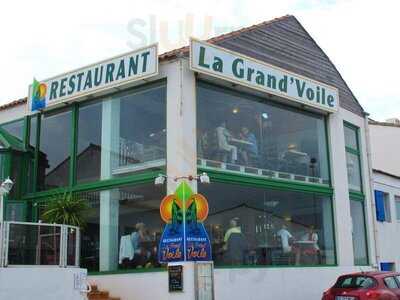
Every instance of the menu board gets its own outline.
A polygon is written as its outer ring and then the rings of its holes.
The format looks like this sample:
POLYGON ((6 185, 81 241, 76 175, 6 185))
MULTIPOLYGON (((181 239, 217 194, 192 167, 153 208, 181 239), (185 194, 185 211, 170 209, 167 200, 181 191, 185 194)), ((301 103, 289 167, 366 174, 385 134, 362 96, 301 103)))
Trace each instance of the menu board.
POLYGON ((183 290, 183 266, 181 265, 171 265, 173 266, 168 266, 168 280, 169 292, 182 292, 183 290))

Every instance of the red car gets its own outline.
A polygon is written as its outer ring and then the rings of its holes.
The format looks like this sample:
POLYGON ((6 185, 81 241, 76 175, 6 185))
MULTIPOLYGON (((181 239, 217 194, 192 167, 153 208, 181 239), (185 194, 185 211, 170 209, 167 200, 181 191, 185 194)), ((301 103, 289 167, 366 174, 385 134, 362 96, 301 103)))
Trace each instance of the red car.
POLYGON ((357 273, 340 276, 334 286, 328 290, 323 295, 322 300, 365 300, 369 299, 380 300, 400 300, 400 273, 390 272, 360 272, 362 273, 357 273))

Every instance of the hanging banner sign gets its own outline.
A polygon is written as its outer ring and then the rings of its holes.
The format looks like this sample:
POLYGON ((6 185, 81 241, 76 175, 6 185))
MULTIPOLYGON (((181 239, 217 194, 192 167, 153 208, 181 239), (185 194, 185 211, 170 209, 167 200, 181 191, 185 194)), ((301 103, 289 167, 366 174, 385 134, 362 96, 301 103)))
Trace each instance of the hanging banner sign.
POLYGON ((190 46, 190 68, 194 71, 210 75, 272 94, 291 100, 330 112, 337 112, 339 103, 339 96, 338 89, 269 64, 254 59, 218 46, 193 39, 191 39, 190 46))
POLYGON ((31 113, 53 106, 57 104, 73 100, 107 89, 124 85, 142 79, 157 75, 158 73, 158 46, 155 44, 148 47, 140 49, 94 64, 39 82, 35 78, 29 88, 28 103, 28 108, 31 113))
POLYGON ((211 250, 211 246, 209 238, 204 226, 203 221, 208 217, 208 203, 205 197, 200 194, 194 194, 189 186, 186 182, 182 182, 178 187, 174 194, 166 196, 162 201, 160 207, 160 213, 163 220, 167 223, 162 234, 158 250, 158 258, 160 263, 164 263, 182 261, 209 261, 212 259, 211 250))

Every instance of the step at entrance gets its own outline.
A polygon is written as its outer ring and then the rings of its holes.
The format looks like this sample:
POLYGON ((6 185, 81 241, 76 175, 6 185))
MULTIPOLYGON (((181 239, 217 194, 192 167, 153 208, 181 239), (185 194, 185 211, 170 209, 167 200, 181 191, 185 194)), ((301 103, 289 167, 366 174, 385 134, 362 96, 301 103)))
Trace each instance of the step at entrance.
POLYGON ((88 300, 121 300, 120 298, 116 297, 112 297, 110 296, 108 291, 99 291, 97 285, 91 285, 91 291, 92 292, 88 293, 88 300))

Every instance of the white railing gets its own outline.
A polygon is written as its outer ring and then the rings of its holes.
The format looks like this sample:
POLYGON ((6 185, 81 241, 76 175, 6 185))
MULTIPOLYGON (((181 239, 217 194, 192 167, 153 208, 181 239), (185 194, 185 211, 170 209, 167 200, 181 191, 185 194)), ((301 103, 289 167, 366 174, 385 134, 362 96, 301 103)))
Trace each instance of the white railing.
POLYGON ((40 223, 18 222, 11 221, 0 223, 0 267, 21 266, 44 266, 67 267, 78 267, 80 254, 80 231, 78 227, 65 225, 40 223))

